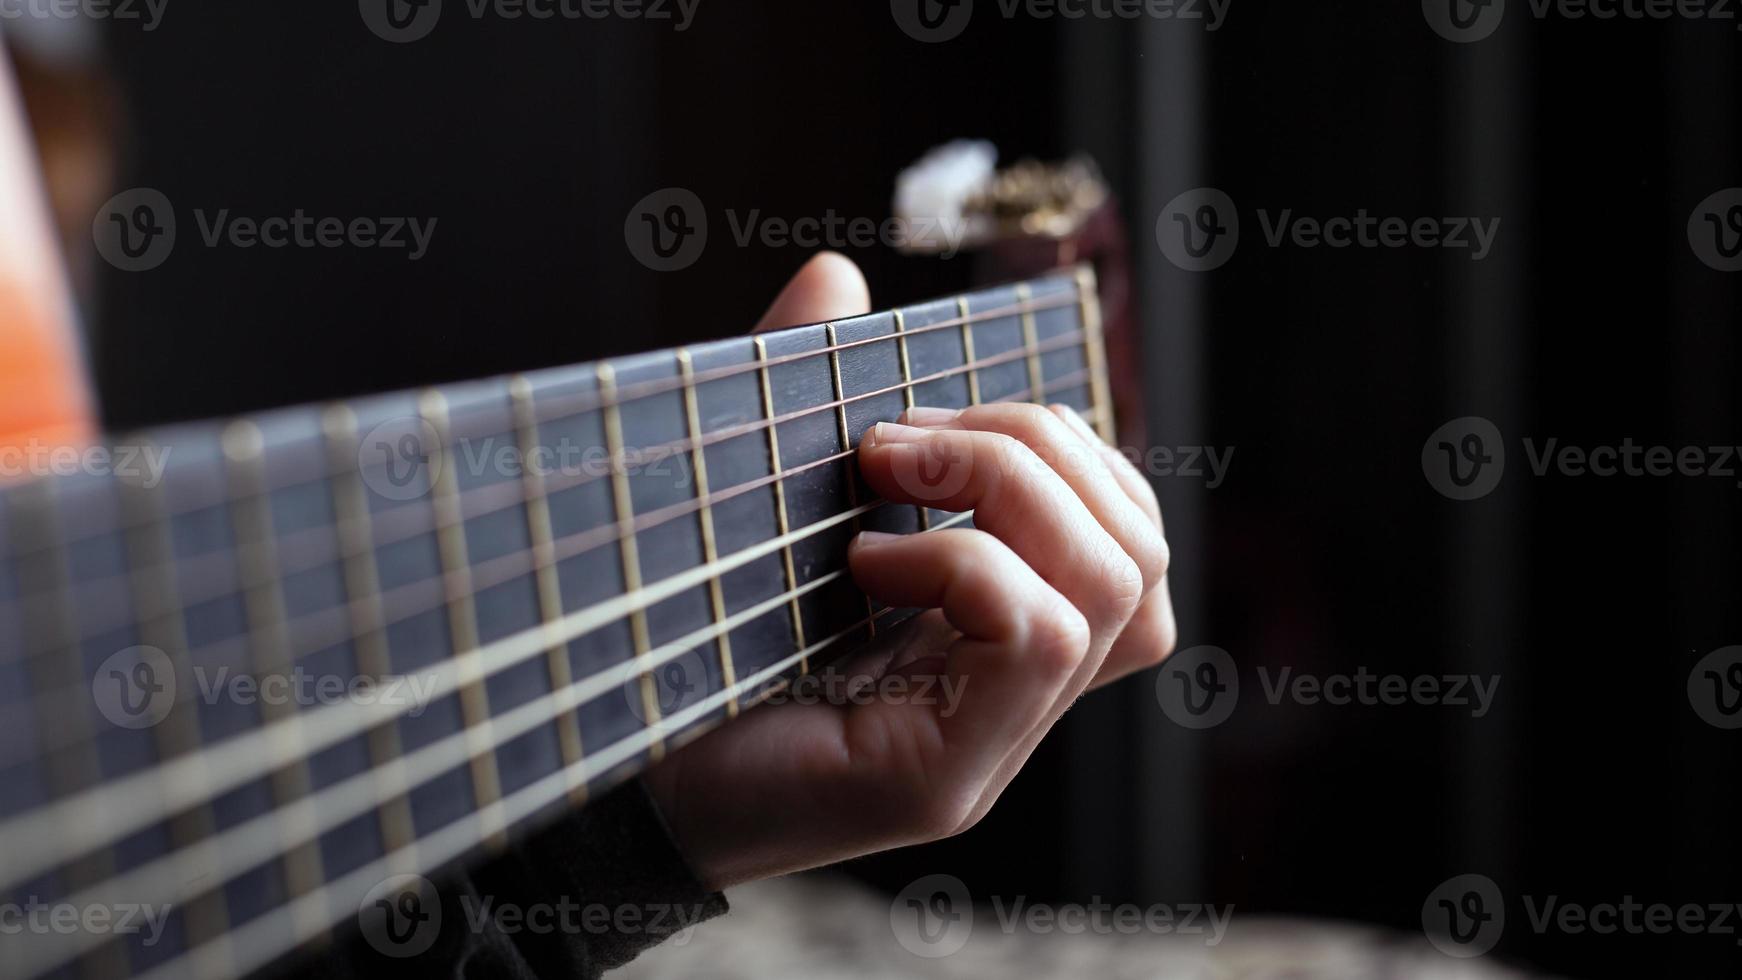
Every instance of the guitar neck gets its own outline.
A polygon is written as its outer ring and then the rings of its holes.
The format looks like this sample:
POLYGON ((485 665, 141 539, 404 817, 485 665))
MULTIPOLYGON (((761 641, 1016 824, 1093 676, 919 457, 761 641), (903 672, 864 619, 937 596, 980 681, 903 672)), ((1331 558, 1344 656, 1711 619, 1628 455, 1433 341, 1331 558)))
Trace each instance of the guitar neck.
POLYGON ((8 976, 32 976, 76 961, 97 974, 238 975, 327 932, 391 875, 425 873, 636 774, 668 752, 859 646, 907 615, 870 602, 845 573, 846 542, 860 528, 914 534, 972 517, 884 504, 868 493, 851 461, 859 435, 911 406, 1023 401, 1069 403, 1110 433, 1111 413, 1093 277, 1085 270, 864 317, 594 364, 167 430, 114 447, 107 472, 41 480, 0 492, 0 710, 11 737, 0 740, 0 893, 22 903, 166 907, 169 925, 158 935, 0 934, 0 965, 8 976))

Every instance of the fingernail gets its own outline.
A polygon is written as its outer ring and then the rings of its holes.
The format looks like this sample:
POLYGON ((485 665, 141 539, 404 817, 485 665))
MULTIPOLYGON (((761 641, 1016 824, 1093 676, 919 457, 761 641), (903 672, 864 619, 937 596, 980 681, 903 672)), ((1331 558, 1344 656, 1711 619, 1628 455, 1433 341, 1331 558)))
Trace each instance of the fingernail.
POLYGON ((924 429, 895 423, 879 422, 868 430, 861 442, 861 448, 869 448, 883 445, 922 442, 932 434, 924 429))
POLYGON ((915 407, 906 410, 900 419, 908 425, 922 427, 946 424, 958 418, 961 414, 961 410, 933 407, 915 407))
POLYGON ((868 530, 860 532, 850 543, 853 549, 873 547, 900 539, 903 535, 868 530))

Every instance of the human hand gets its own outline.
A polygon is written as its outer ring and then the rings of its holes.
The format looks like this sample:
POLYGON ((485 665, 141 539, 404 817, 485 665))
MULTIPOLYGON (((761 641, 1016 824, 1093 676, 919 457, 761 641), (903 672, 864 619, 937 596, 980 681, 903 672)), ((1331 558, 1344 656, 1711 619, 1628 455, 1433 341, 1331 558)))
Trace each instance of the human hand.
MULTIPOLYGON (((1165 579, 1168 556, 1156 497, 1141 474, 1070 409, 1009 403, 954 410, 916 409, 863 435, 859 466, 870 487, 889 502, 975 513, 975 529, 949 528, 912 536, 859 535, 849 553, 851 571, 862 590, 891 606, 929 610, 846 668, 856 675, 940 679, 942 689, 961 692, 959 704, 871 698, 868 703, 792 703, 763 707, 673 753, 644 777, 681 846, 706 884, 718 888, 958 834, 981 819, 1059 717, 1084 691, 1160 662, 1174 649, 1175 624, 1165 579), (929 462, 929 482, 912 480, 922 458, 929 462)), ((775 302, 759 329, 859 316, 871 307, 863 279, 849 260, 826 253, 805 266, 775 302)))

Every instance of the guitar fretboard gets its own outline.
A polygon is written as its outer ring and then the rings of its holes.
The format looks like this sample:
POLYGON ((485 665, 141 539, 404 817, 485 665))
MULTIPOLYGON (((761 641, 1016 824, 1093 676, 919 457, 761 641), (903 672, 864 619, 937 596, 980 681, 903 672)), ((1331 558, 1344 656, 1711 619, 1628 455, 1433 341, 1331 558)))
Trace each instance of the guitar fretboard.
POLYGON ((0 868, 0 895, 19 906, 165 910, 162 931, 30 930, 0 936, 4 974, 238 976, 354 917, 369 892, 394 875, 427 873, 600 792, 898 623, 908 613, 871 603, 845 573, 846 543, 858 529, 918 534, 972 517, 879 502, 858 478, 851 456, 861 433, 909 408, 1026 400, 1071 404, 1107 431, 1111 421, 1093 280, 1087 270, 879 314, 594 364, 167 430, 115 447, 113 473, 44 479, 0 492, 0 868))

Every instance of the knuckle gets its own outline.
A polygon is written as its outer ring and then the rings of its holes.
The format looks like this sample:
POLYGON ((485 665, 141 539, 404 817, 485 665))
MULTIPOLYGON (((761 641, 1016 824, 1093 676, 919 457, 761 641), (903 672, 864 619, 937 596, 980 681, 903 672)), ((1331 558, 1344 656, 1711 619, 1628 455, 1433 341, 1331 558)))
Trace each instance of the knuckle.
POLYGON ((1171 552, 1166 538, 1157 531, 1152 530, 1140 536, 1133 546, 1132 558, 1137 565, 1143 584, 1145 594, 1155 589, 1166 575, 1171 561, 1171 552))
POLYGON ((1128 622, 1138 610, 1146 593, 1143 571, 1131 557, 1121 552, 1106 561, 1101 577, 1101 594, 1104 598, 1105 613, 1108 619, 1121 623, 1128 622))
POLYGON ((1001 433, 986 433, 985 438, 990 457, 1000 475, 1019 478, 1034 472, 1037 466, 1042 465, 1040 459, 1034 451, 1018 439, 1001 433))
POLYGON ((1131 628, 1141 630, 1133 636, 1140 641, 1136 666, 1140 669, 1161 664, 1174 652, 1177 644, 1177 627, 1168 603, 1152 597, 1138 613, 1138 622, 1131 628))
POLYGON ((1069 603, 1060 602, 1037 620, 1032 629, 1033 653, 1046 669, 1060 675, 1074 674, 1087 658, 1092 640, 1092 632, 1085 616, 1069 603))
POLYGON ((973 822, 979 795, 962 790, 932 793, 915 811, 914 832, 924 840, 937 840, 956 835, 967 829, 973 822))

